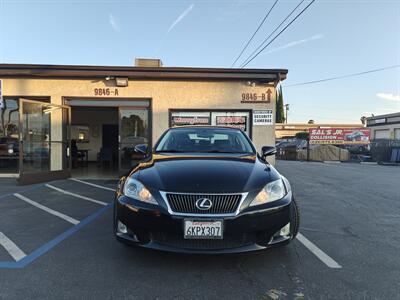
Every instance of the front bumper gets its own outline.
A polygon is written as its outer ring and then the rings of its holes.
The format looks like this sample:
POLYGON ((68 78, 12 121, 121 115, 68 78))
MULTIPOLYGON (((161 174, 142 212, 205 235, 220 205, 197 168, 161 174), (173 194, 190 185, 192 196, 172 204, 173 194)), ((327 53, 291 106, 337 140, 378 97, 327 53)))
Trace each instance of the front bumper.
POLYGON ((242 210, 238 215, 231 217, 188 217, 188 219, 205 220, 223 220, 224 233, 223 239, 197 240, 183 238, 184 234, 183 223, 186 217, 172 215, 163 207, 144 203, 121 195, 116 197, 115 206, 116 219, 123 223, 128 229, 127 233, 116 232, 117 239, 143 247, 174 252, 197 253, 231 253, 251 251, 264 249, 289 242, 292 237, 277 234, 282 228, 290 222, 292 200, 292 196, 290 192, 285 198, 269 204, 242 210))

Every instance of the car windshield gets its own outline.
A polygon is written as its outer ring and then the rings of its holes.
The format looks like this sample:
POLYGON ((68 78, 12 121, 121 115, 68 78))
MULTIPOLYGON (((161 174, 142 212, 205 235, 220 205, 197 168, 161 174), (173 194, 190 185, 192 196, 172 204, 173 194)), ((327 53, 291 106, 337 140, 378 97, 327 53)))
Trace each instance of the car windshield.
POLYGON ((254 153, 254 150, 249 141, 240 130, 232 129, 210 128, 176 128, 168 131, 159 142, 155 150, 157 152, 199 152, 222 153, 236 153, 243 154, 254 153))

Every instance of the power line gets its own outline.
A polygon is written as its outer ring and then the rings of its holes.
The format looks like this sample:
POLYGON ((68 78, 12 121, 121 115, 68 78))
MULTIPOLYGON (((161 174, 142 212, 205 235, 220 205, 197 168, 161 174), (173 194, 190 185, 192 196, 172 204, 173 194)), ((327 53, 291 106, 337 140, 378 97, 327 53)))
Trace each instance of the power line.
POLYGON ((342 79, 352 77, 378 72, 391 69, 398 68, 400 67, 400 63, 399 65, 395 65, 386 67, 379 68, 361 72, 349 74, 338 76, 327 78, 316 80, 288 85, 285 85, 285 87, 291 87, 311 84, 324 82, 329 81, 342 79))
POLYGON ((242 65, 247 62, 247 60, 255 54, 268 40, 286 21, 297 9, 305 0, 302 0, 286 17, 270 34, 252 53, 248 56, 242 64, 242 65))
POLYGON ((296 17, 285 26, 277 35, 260 50, 249 60, 240 68, 242 68, 249 64, 252 61, 262 52, 277 38, 293 23, 312 5, 316 0, 312 0, 300 13, 296 15, 296 17))
POLYGON ((231 67, 232 68, 239 59, 244 52, 246 50, 250 43, 253 39, 268 17, 275 6, 279 0, 276 0, 273 4, 271 8, 269 10, 256 30, 243 48, 238 56, 232 64, 231 67))

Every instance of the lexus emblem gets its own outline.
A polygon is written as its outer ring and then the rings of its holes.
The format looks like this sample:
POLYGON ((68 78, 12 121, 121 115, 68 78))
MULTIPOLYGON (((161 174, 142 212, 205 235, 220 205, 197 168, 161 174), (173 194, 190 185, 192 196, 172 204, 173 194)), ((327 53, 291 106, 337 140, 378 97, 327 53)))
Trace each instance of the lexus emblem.
POLYGON ((212 206, 213 204, 211 200, 207 198, 198 198, 195 203, 196 207, 200 210, 209 210, 212 206))

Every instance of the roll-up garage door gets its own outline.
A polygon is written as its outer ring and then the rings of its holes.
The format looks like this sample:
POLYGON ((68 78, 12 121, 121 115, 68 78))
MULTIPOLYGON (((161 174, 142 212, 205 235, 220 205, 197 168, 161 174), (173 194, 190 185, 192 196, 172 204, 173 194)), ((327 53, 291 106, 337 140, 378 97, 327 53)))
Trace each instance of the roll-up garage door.
POLYGON ((395 130, 394 128, 394 137, 396 140, 400 140, 400 128, 396 128, 395 130))
POLYGON ((374 134, 375 139, 389 139, 389 130, 376 130, 375 129, 374 134))

